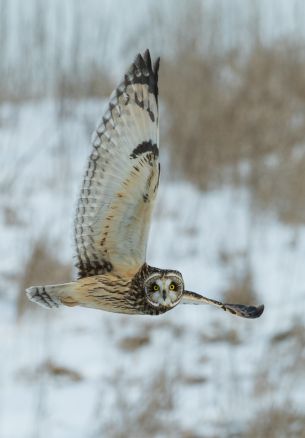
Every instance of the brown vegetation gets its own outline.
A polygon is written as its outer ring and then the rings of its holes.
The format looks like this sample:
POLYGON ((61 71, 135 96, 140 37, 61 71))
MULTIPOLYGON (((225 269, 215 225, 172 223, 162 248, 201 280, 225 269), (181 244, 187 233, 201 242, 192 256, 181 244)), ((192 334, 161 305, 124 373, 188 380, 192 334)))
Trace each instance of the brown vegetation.
POLYGON ((244 438, 284 438, 288 437, 295 438, 305 438, 305 415, 290 407, 289 401, 286 405, 279 408, 273 407, 258 413, 257 417, 250 423, 248 429, 244 431, 241 436, 244 438))
POLYGON ((123 351, 131 352, 136 350, 146 345, 150 342, 150 340, 149 336, 145 335, 140 335, 138 336, 126 337, 120 340, 119 345, 120 349, 125 350, 123 351))
POLYGON ((25 265, 23 274, 19 280, 19 291, 17 303, 17 316, 20 317, 27 308, 37 309, 37 305, 32 304, 27 298, 25 292, 26 288, 33 285, 50 284, 62 283, 70 280, 71 276, 71 265, 63 265, 51 251, 46 241, 45 242, 42 238, 33 244, 32 253, 25 265))
MULTIPOLYGON (((170 146, 172 167, 176 176, 182 176, 204 190, 209 190, 224 184, 242 184, 249 187, 253 196, 253 205, 261 210, 265 208, 276 213, 281 220, 290 223, 304 223, 305 217, 303 209, 299 208, 304 197, 305 189, 304 171, 305 165, 303 146, 305 139, 305 47, 294 41, 278 41, 269 46, 262 44, 259 39, 254 39, 246 54, 242 46, 230 51, 216 52, 213 45, 202 51, 202 30, 203 22, 198 26, 198 17, 194 32, 185 40, 180 37, 175 59, 163 59, 160 83, 161 95, 165 102, 170 118, 167 142, 170 146)), ((217 39, 217 29, 210 28, 210 33, 217 39)), ((195 19, 189 16, 189 27, 195 19)))
POLYGON ((304 171, 304 157, 299 147, 305 140, 305 57, 302 49, 296 44, 279 43, 272 47, 254 46, 246 57, 236 51, 217 57, 213 54, 202 54, 182 48, 177 58, 172 62, 163 61, 162 95, 170 112, 171 122, 168 142, 171 146, 171 159, 175 168, 187 178, 204 190, 226 183, 247 183, 259 205, 265 208, 273 207, 282 219, 289 221, 304 221, 304 213, 294 211, 305 192, 304 171), (245 176, 241 165, 242 161, 248 170, 245 176))
MULTIPOLYGON (((171 414, 174 409, 174 379, 161 370, 143 381, 142 387, 139 395, 136 400, 132 403, 127 399, 125 390, 127 381, 124 383, 123 373, 118 373, 117 377, 113 383, 113 387, 116 399, 116 414, 113 420, 101 427, 101 433, 96 436, 108 436, 114 438, 121 438, 130 437, 139 438, 143 437, 164 436, 171 438, 179 436, 179 428, 172 418, 171 414)), ((127 386, 131 388, 134 382, 130 381, 127 386)))

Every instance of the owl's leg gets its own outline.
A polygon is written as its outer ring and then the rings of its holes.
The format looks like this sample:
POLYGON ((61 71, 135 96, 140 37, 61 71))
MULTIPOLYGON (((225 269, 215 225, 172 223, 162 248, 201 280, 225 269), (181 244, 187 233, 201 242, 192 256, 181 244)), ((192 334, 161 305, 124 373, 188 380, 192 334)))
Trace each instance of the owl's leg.
POLYGON ((249 319, 258 318, 263 313, 264 309, 264 305, 254 306, 249 306, 241 304, 233 304, 223 303, 219 301, 208 298, 194 292, 184 291, 182 301, 183 304, 211 304, 217 307, 229 312, 234 315, 246 318, 251 318, 249 319))

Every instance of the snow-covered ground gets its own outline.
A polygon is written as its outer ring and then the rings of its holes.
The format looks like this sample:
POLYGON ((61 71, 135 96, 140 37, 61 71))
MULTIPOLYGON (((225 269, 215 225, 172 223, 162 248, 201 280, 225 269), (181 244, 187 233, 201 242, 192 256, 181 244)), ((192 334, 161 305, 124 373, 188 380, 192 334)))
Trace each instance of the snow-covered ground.
POLYGON ((206 306, 180 306, 163 316, 156 317, 122 316, 88 309, 66 308, 54 312, 32 307, 16 320, 16 303, 19 282, 36 241, 46 242, 50 252, 64 265, 72 259, 71 230, 74 206, 89 147, 90 133, 102 112, 101 102, 68 102, 63 109, 54 100, 17 105, 0 105, 0 155, 2 166, 0 177, 1 202, 0 217, 1 288, 0 295, 0 438, 32 438, 143 437, 147 436, 166 437, 188 436, 213 437, 242 436, 248 424, 268 409, 288 406, 305 414, 304 402, 305 386, 304 320, 305 298, 305 233, 303 227, 294 228, 281 224, 271 215, 252 215, 250 196, 245 189, 226 188, 204 194, 186 182, 170 182, 164 165, 150 237, 148 262, 156 266, 176 268, 182 272, 188 289, 205 293, 212 298, 221 298, 232 286, 232 278, 240 282, 247 269, 252 275, 254 300, 267 306, 263 315, 259 320, 243 320, 206 306))

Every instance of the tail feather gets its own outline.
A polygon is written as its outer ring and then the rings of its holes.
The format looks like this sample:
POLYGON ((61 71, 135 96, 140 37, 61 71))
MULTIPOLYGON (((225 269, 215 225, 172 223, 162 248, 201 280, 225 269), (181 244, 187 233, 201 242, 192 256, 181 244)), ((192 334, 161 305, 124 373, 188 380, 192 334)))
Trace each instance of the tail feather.
POLYGON ((66 304, 65 300, 71 292, 71 283, 66 284, 55 285, 41 286, 34 286, 26 289, 26 292, 28 299, 46 308, 57 308, 63 304, 70 305, 74 304, 66 304))

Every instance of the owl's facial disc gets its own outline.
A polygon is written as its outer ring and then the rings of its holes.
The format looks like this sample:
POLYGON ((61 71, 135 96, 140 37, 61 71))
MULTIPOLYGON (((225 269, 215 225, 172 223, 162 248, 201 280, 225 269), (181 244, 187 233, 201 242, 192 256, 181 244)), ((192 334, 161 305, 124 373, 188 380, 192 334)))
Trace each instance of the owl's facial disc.
POLYGON ((157 307, 161 306, 170 308, 176 306, 181 300, 184 289, 184 286, 182 276, 177 273, 167 272, 166 274, 162 274, 156 273, 147 278, 145 282, 145 291, 147 300, 152 306, 157 307))

